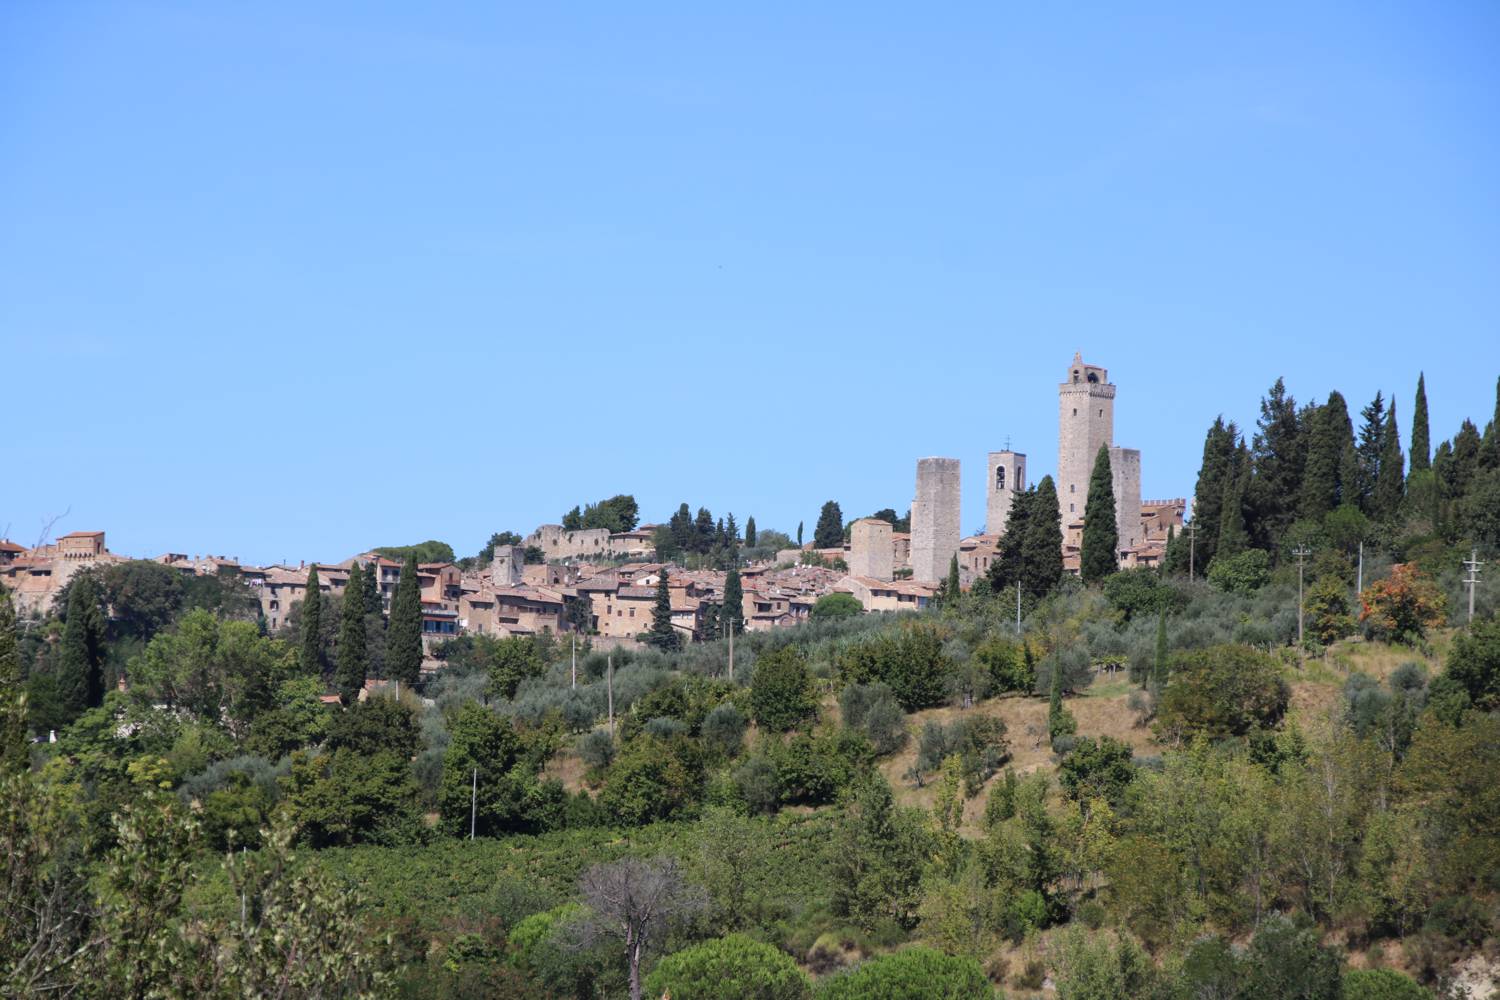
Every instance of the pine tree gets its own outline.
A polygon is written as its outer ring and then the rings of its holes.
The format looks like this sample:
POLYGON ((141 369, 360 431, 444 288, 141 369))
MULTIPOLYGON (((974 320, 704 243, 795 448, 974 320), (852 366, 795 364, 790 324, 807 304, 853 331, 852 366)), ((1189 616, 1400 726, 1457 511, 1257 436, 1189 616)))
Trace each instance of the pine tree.
POLYGON ((669 530, 677 552, 684 553, 694 551, 695 543, 695 529, 692 515, 688 504, 683 502, 669 520, 669 530))
POLYGON ((950 566, 945 584, 946 588, 945 598, 950 601, 957 599, 961 592, 961 581, 958 561, 956 553, 950 560, 950 566))
POLYGON ((8 591, 0 586, 0 777, 24 771, 29 767, 27 700, 17 644, 15 611, 8 591))
POLYGON ((350 578, 344 592, 341 625, 336 653, 335 683, 341 700, 346 706, 354 703, 365 683, 368 666, 366 644, 365 574, 357 562, 351 569, 350 578))
POLYGON ((404 566, 394 594, 387 638, 386 677, 411 687, 419 681, 422 658, 422 614, 418 564, 414 555, 409 555, 404 566))
POLYGON ((1383 454, 1386 422, 1383 395, 1378 391, 1372 402, 1361 410, 1362 423, 1357 444, 1357 453, 1359 468, 1359 478, 1356 498, 1346 498, 1346 502, 1353 502, 1368 514, 1372 514, 1373 497, 1378 476, 1380 461, 1383 454))
POLYGON ((1020 576, 1023 590, 1034 598, 1044 597, 1059 584, 1063 572, 1060 509, 1054 481, 1050 475, 1044 477, 1037 483, 1027 516, 1027 530, 1021 545, 1021 559, 1020 576))
POLYGON ((306 593, 301 606, 301 661, 304 672, 321 675, 323 669, 321 651, 321 590, 316 564, 309 571, 306 587, 306 593))
POLYGON ((1016 584, 1021 578, 1021 568, 1023 564, 1022 547, 1028 531, 1029 514, 1035 494, 1035 487, 1015 493, 1003 533, 999 543, 997 555, 990 567, 989 578, 992 590, 996 592, 1016 584))
POLYGON ((1331 393, 1326 403, 1313 411, 1309 421, 1307 453, 1297 511, 1302 518, 1318 520, 1339 505, 1341 468, 1347 454, 1352 454, 1352 429, 1343 397, 1336 391, 1331 393))
POLYGON ((814 534, 814 547, 818 549, 840 548, 843 543, 843 521, 840 505, 831 499, 822 506, 814 534))
POLYGON ((732 631, 737 634, 743 631, 743 594, 740 576, 736 570, 731 568, 726 575, 723 598, 723 608, 721 618, 732 631))
POLYGON ((1213 558, 1228 557, 1239 553, 1248 547, 1249 539, 1244 511, 1245 505, 1244 499, 1251 477, 1251 458, 1243 443, 1237 451, 1231 474, 1226 478, 1224 496, 1220 506, 1220 531, 1215 545, 1213 558))
POLYGON ((1425 390, 1425 373, 1419 373, 1413 416, 1413 422, 1410 452, 1410 473, 1414 474, 1420 471, 1430 468, 1430 446, 1428 408, 1425 390))
POLYGON ((65 718, 71 719, 102 703, 104 692, 105 626, 93 573, 85 572, 77 575, 70 585, 67 606, 67 618, 62 637, 59 662, 59 695, 65 718))
POLYGON ((1085 583, 1095 583, 1117 571, 1119 542, 1111 466, 1108 447, 1101 444, 1092 471, 1085 506, 1080 563, 1080 575, 1085 583))
POLYGON ((1220 514, 1227 481, 1233 471, 1239 434, 1234 422, 1226 424, 1222 417, 1217 418, 1206 434, 1201 463, 1196 483, 1191 517, 1195 528, 1196 564, 1206 566, 1214 555, 1220 530, 1220 514))
POLYGON ((1387 411, 1385 428, 1383 433, 1382 450, 1372 502, 1372 515, 1378 519, 1394 518, 1399 512, 1404 492, 1403 456, 1396 419, 1396 406, 1393 400, 1387 411))
POLYGON ((672 651, 680 648, 680 638, 672 623, 672 617, 668 573, 664 568, 659 577, 651 627, 643 638, 646 643, 662 651, 672 651))
POLYGON ((744 543, 746 548, 754 548, 757 544, 757 536, 756 525, 754 516, 748 517, 744 531, 744 543))

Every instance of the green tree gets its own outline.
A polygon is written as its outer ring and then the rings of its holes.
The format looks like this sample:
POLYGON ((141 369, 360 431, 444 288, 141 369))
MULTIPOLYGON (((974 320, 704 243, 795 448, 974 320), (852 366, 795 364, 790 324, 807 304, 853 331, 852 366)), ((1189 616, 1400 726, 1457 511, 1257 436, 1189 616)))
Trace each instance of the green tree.
MULTIPOLYGON (((907 927, 915 924, 923 865, 929 847, 924 829, 925 821, 897 809, 889 785, 877 774, 866 778, 846 791, 844 817, 831 845, 833 901, 834 912, 869 930, 888 920, 907 927)), ((857 990, 839 996, 870 996, 857 990)))
POLYGON ((1080 560, 1082 580, 1086 583, 1096 583, 1118 570, 1119 543, 1111 467, 1108 445, 1101 445, 1093 466, 1086 500, 1080 560))
POLYGON ((810 618, 816 620, 857 616, 863 612, 863 606, 851 593, 835 592, 824 595, 817 600, 810 613, 810 618))
POLYGON ((24 771, 29 765, 27 699, 16 638, 16 618, 10 593, 0 586, 0 776, 24 771))
POLYGON ((1425 390, 1425 373, 1419 373, 1414 410, 1410 451, 1410 473, 1415 473, 1430 468, 1430 445, 1428 408, 1425 390))
POLYGON ((455 562, 455 554, 450 544, 435 540, 428 540, 414 545, 400 546, 388 546, 378 547, 373 550, 376 555, 392 560, 404 562, 414 560, 421 564, 450 563, 455 562))
POLYGON ((997 995, 979 963, 972 958, 950 956, 926 946, 917 946, 869 959, 848 972, 833 976, 824 981, 817 993, 819 1000, 963 1000, 991 1000, 997 995))
POLYGON ((1169 675, 1168 654, 1168 642, 1166 624, 1166 607, 1159 610, 1152 671, 1152 685, 1158 697, 1165 686, 1169 675))
POLYGON ((672 623, 672 616, 668 572, 664 567, 659 574, 651 627, 642 637, 645 643, 665 652, 675 651, 681 647, 681 638, 672 623))
POLYGON ((1281 915, 1271 915, 1258 930, 1249 949, 1246 980, 1242 987, 1244 996, 1267 1000, 1340 1000, 1342 994, 1341 959, 1337 952, 1323 946, 1317 926, 1299 926, 1281 915))
POLYGON ((316 757, 300 751, 293 755, 291 773, 285 784, 286 807, 310 847, 321 848, 370 843, 390 846, 417 842, 422 832, 418 790, 408 760, 386 749, 368 754, 347 746, 316 757))
POLYGON ((1300 517, 1308 519, 1320 519, 1339 505, 1343 485, 1341 471, 1346 455, 1353 455, 1353 433, 1344 398, 1337 391, 1331 392, 1326 403, 1312 411, 1309 421, 1307 454, 1298 507, 1300 517))
POLYGON ((368 667, 366 647, 366 598, 365 575, 357 563, 351 571, 349 582, 343 594, 342 621, 336 651, 335 683, 342 702, 346 705, 352 704, 365 683, 368 667))
POLYGON ((75 718, 87 709, 101 705, 104 694, 104 664, 106 653, 106 627, 93 574, 86 572, 78 575, 70 587, 67 604, 67 618, 63 631, 59 658, 58 685, 61 704, 67 719, 75 718))
POLYGON ((1245 511, 1245 526, 1251 543, 1259 547, 1274 548, 1296 517, 1298 496, 1303 476, 1307 447, 1306 420, 1285 388, 1283 379, 1279 378, 1261 402, 1261 414, 1251 446, 1250 459, 1242 473, 1244 484, 1241 496, 1245 511))
POLYGON ((387 639, 386 676, 408 686, 414 686, 419 679, 423 656, 422 641, 422 614, 416 555, 408 555, 393 598, 387 639))
MULTIPOLYGON (((815 527, 813 543, 815 548, 824 549, 841 547, 843 542, 843 520, 839 503, 829 499, 822 507, 815 527)), ((799 523, 799 544, 801 535, 801 528, 799 523)))
POLYGON ((306 595, 301 603, 300 614, 301 644, 301 663, 303 671, 320 676, 323 672, 321 627, 321 615, 322 605, 321 588, 316 565, 309 569, 306 587, 306 595))
POLYGON ((1206 434, 1201 463, 1196 483, 1193 505, 1193 521, 1196 526, 1196 564, 1205 567, 1213 557, 1221 528, 1221 511, 1228 481, 1236 475, 1236 456, 1239 433, 1233 422, 1226 424, 1220 415, 1206 434))
POLYGON ((1345 502, 1355 502, 1368 515, 1377 516, 1373 501, 1381 461, 1385 451, 1385 434, 1387 425, 1383 395, 1378 391, 1372 402, 1361 410, 1362 422, 1356 451, 1359 470, 1358 495, 1354 498, 1346 497, 1345 502))
POLYGON ((347 749, 362 756, 369 756, 388 751, 402 761, 409 761, 422 748, 422 739, 415 711, 399 700, 388 696, 375 696, 356 703, 338 713, 329 725, 326 740, 326 750, 347 749))
POLYGON ((755 661, 752 673, 750 697, 753 717, 763 730, 786 731, 815 713, 816 707, 805 657, 800 648, 794 645, 787 645, 778 650, 760 655, 755 661))
POLYGON ((1026 515, 1026 533, 1021 545, 1021 560, 1020 577, 1023 590, 1030 596, 1037 599, 1044 597, 1058 586, 1063 572, 1060 512, 1055 485, 1051 476, 1044 476, 1037 484, 1026 515))
POLYGON ((1405 477, 1403 469, 1403 456, 1396 419, 1396 407, 1393 399, 1386 413, 1386 422, 1382 435, 1382 449, 1378 472, 1371 501, 1373 515, 1377 520, 1393 518, 1399 513, 1404 495, 1405 477))
POLYGON ((950 564, 947 575, 942 584, 942 599, 946 602, 955 601, 961 594, 961 580, 957 556, 955 553, 950 559, 950 564))
POLYGON ((748 516, 744 531, 744 543, 746 548, 754 548, 757 544, 757 532, 755 518, 752 516, 748 516))
POLYGON ((1500 619, 1492 618, 1488 620, 1478 620, 1468 630, 1458 632, 1446 662, 1446 673, 1466 689, 1473 705, 1483 711, 1500 710, 1500 619))
POLYGON ((799 549, 803 546, 804 522, 799 521, 797 531, 796 540, 796 544, 799 549))
POLYGON ((179 571, 152 560, 132 560, 105 568, 99 578, 102 602, 110 608, 110 625, 115 635, 130 636, 145 641, 170 624, 181 608, 183 597, 182 577, 179 571))
POLYGON ((1432 993, 1404 975, 1389 969, 1351 969, 1343 972, 1341 1000, 1433 1000, 1432 993))
POLYGON ((1213 558, 1232 556, 1244 550, 1249 544, 1250 539, 1246 515, 1246 497, 1251 480, 1252 466, 1248 450, 1241 444, 1234 454, 1229 473, 1224 479, 1224 491, 1219 507, 1219 532, 1213 548, 1213 558))
POLYGON ((790 956, 773 946, 738 933, 698 943, 661 960, 645 981, 645 994, 655 997, 669 994, 675 1000, 804 1000, 812 995, 810 981, 790 956))
POLYGON ((507 719, 472 701, 460 706, 449 725, 450 741, 444 756, 438 799, 441 829, 451 836, 469 836, 472 800, 475 835, 495 838, 506 834, 536 832, 553 824, 562 799, 561 785, 539 783, 537 776, 547 751, 540 745, 528 745, 507 719))
POLYGON ((997 592, 1016 585, 1021 581, 1024 561, 1022 551, 1024 541, 1027 536, 1030 522, 1030 512, 1035 504, 1036 490, 1034 486, 1017 492, 1013 497, 1004 532, 1000 539, 996 558, 992 561, 988 576, 992 590, 997 592))
POLYGON ((1275 659, 1246 645, 1222 645, 1174 656, 1170 679, 1161 697, 1156 728, 1158 738, 1175 743, 1187 742, 1197 735, 1216 740, 1245 736, 1258 727, 1272 727, 1280 721, 1290 701, 1290 688, 1281 675, 1275 659))
POLYGON ((1124 935, 1114 947, 1107 937, 1074 925, 1063 934, 1059 943, 1056 976, 1056 994, 1059 1000, 1132 1000, 1150 995, 1156 978, 1154 965, 1144 950, 1130 937, 1124 935))
POLYGON ((843 651, 838 657, 838 667, 845 681, 851 683, 882 682, 889 686, 902 706, 909 712, 940 705, 946 700, 952 664, 944 652, 944 637, 931 623, 907 623, 896 630, 856 644, 843 651))
POLYGON ((1097 739, 1086 736, 1078 738, 1072 750, 1064 757, 1059 766, 1059 781, 1066 794, 1075 801, 1084 802, 1093 799, 1103 799, 1118 809, 1123 801, 1126 789, 1134 775, 1133 750, 1129 745, 1106 735, 1097 739))
POLYGON ((643 731, 628 741, 611 766, 599 801, 606 813, 622 825, 633 826, 689 816, 696 810, 702 793, 703 769, 700 751, 691 741, 681 736, 664 739, 643 731))
POLYGON ((736 569, 732 568, 726 574, 723 597, 723 622, 737 634, 743 632, 744 614, 743 593, 740 575, 736 569))
POLYGON ((196 609, 185 614, 175 630, 158 634, 129 666, 133 694, 146 701, 188 710, 199 719, 214 724, 226 718, 239 736, 245 734, 259 716, 275 707, 278 686, 293 673, 294 653, 285 643, 261 636, 252 622, 218 620, 208 610, 196 609))

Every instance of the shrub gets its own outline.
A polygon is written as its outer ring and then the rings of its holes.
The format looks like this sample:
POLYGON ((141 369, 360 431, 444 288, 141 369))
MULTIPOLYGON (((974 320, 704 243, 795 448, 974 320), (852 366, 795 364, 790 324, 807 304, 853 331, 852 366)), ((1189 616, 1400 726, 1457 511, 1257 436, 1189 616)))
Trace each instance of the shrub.
POLYGON ((1250 594, 1264 587, 1269 581, 1269 554, 1263 550, 1249 549, 1230 556, 1215 557, 1209 565, 1207 576, 1211 585, 1224 592, 1245 595, 1250 594))
POLYGON ((1285 714, 1291 693, 1273 657, 1245 646, 1225 645, 1173 656, 1171 676, 1160 700, 1155 731, 1160 739, 1179 743, 1199 734, 1213 740, 1247 736, 1254 728, 1275 726, 1285 714))
POLYGON ((1035 668, 1029 648, 1023 644, 1004 639, 991 637, 979 644, 973 652, 973 658, 988 671, 992 689, 997 692, 1018 692, 1029 693, 1036 683, 1035 668))
POLYGON ((655 997, 669 994, 675 1000, 802 1000, 811 994, 810 982, 791 957, 774 947, 737 932, 721 938, 698 943, 661 960, 646 979, 645 994, 655 997))
POLYGON ((981 966, 973 959, 948 956, 931 948, 917 946, 869 960, 849 972, 833 976, 823 981, 817 995, 820 1000, 910 1000, 923 997, 940 997, 946 1000, 990 1000, 996 995, 981 966))
POLYGON ((910 711, 942 704, 946 698, 951 665, 943 653, 943 638, 939 629, 929 623, 907 623, 894 632, 857 644, 839 656, 838 666, 845 679, 855 683, 884 682, 889 686, 904 709, 910 711))
POLYGON ((1455 638, 1446 666, 1446 674, 1463 686, 1473 706, 1486 711, 1500 708, 1500 621, 1492 618, 1488 621, 1476 621, 1472 627, 1455 638))
POLYGON ((899 750, 906 742, 905 715, 890 688, 881 682, 866 685, 850 684, 840 696, 841 716, 846 727, 864 733, 879 756, 899 750))
POLYGON ((1390 969, 1356 969, 1345 972, 1342 981, 1342 1000, 1432 1000, 1432 994, 1409 978, 1390 969))
POLYGON ((616 746, 614 739, 607 730, 600 729, 586 734, 577 741, 577 754, 590 769, 601 771, 609 767, 615 758, 616 746))
POLYGON ((805 657, 799 648, 789 646, 757 658, 752 674, 751 687, 751 706, 755 721, 764 728, 776 731, 783 731, 793 728, 816 711, 805 657))
POLYGON ((1129 745, 1107 736, 1097 739, 1085 736, 1076 739, 1073 748, 1061 762, 1059 768, 1059 781, 1069 797, 1079 801, 1101 798, 1118 807, 1134 774, 1132 762, 1133 750, 1129 745))
POLYGON ((819 598, 810 612, 810 617, 815 620, 850 617, 860 615, 864 610, 863 605, 852 594, 838 592, 827 594, 819 598))
POLYGON ((1390 577, 1372 584, 1360 595, 1362 606, 1360 621, 1374 638, 1396 643, 1409 642, 1424 636, 1427 628, 1442 625, 1446 618, 1446 599, 1431 578, 1410 562, 1393 566, 1390 577))
POLYGON ((1328 645, 1355 632, 1356 625, 1351 613, 1347 584, 1338 576, 1322 576, 1312 585, 1306 597, 1305 608, 1310 621, 1313 637, 1321 644, 1328 645))
POLYGON ((927 722, 921 731, 916 767, 921 773, 936 771, 950 754, 959 756, 966 794, 971 795, 1010 758, 1006 726, 1001 719, 985 716, 966 716, 946 726, 934 721, 927 722))
POLYGON ((702 729, 702 733, 705 745, 714 751, 728 757, 736 757, 743 748, 744 734, 748 721, 736 705, 727 702, 712 709, 705 718, 702 729))

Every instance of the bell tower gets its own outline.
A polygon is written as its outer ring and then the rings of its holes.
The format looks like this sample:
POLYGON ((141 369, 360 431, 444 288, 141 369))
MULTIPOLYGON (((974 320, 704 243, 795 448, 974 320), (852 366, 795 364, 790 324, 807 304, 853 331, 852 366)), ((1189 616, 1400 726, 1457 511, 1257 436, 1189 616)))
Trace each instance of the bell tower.
POLYGON ((1095 459, 1100 448, 1113 445, 1113 409, 1116 387, 1108 381, 1107 369, 1086 364, 1079 353, 1075 353, 1063 383, 1059 385, 1059 434, 1058 487, 1060 514, 1065 535, 1068 524, 1082 521, 1089 483, 1095 459))

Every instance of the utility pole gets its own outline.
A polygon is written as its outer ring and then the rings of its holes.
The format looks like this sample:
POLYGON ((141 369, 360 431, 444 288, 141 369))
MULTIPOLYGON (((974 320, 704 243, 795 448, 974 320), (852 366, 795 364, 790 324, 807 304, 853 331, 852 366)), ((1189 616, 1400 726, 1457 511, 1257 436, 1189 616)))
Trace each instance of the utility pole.
POLYGON ((477 815, 477 767, 472 771, 471 786, 471 820, 470 841, 475 839, 477 815))
POLYGON ((571 688, 576 689, 576 633, 570 633, 571 643, 571 688))
POLYGON ((1016 632, 1017 636, 1021 636, 1022 627, 1021 588, 1019 582, 1015 585, 1016 593, 1016 632))
POLYGON ((1298 645, 1302 646, 1304 635, 1303 586, 1304 561, 1306 556, 1312 552, 1307 546, 1300 546, 1291 553, 1298 557, 1298 645))
POLYGON ((1469 560, 1465 560, 1463 564, 1468 573, 1463 582, 1468 587, 1468 621, 1471 625, 1474 616, 1475 594, 1477 587, 1479 570, 1483 563, 1477 560, 1477 549, 1471 549, 1471 555, 1469 560))
POLYGON ((607 656, 607 687, 608 709, 608 726, 611 737, 614 735, 614 722, 612 686, 612 677, 613 673, 612 664, 612 652, 607 656))
POLYGON ((1357 579, 1356 589, 1357 595, 1362 593, 1363 588, 1362 584, 1363 570, 1363 541, 1358 542, 1358 556, 1357 579))
POLYGON ((1189 576, 1190 580, 1194 578, 1195 572, 1195 555, 1196 523, 1190 523, 1183 529, 1188 535, 1190 550, 1190 557, 1189 576))
POLYGON ((732 617, 729 622, 728 633, 729 631, 728 654, 728 679, 733 682, 734 674, 734 635, 735 631, 732 617))

